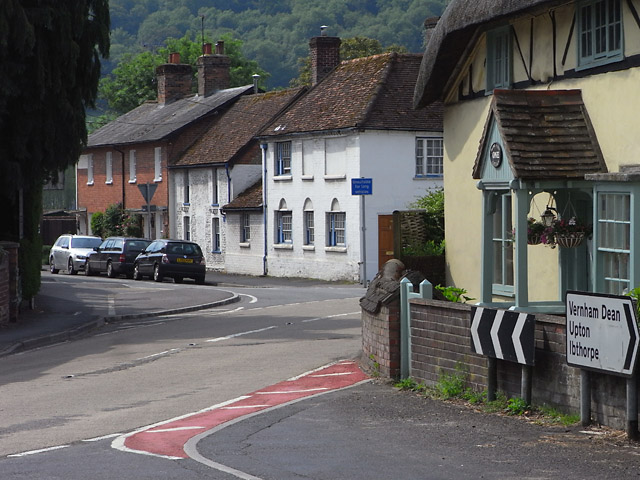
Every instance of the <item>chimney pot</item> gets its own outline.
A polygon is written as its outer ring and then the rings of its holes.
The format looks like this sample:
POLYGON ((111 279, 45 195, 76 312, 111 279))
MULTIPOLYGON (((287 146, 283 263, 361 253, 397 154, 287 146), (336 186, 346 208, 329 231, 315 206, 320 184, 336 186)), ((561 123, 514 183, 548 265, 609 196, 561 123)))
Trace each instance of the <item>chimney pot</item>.
POLYGON ((259 93, 259 89, 258 84, 260 77, 260 75, 259 74, 255 74, 252 76, 253 80, 254 92, 255 94, 259 93))
POLYGON ((230 67, 231 61, 229 57, 224 54, 224 41, 217 41, 215 48, 215 55, 208 54, 204 54, 197 59, 198 77, 198 94, 202 96, 207 96, 218 90, 229 88, 230 82, 230 67))
POLYGON ((207 43, 203 44, 203 54, 206 55, 211 55, 212 53, 212 44, 210 43, 207 43))
POLYGON ((217 41, 215 47, 215 53, 218 55, 224 55, 224 41, 217 41))
POLYGON ((178 52, 171 52, 169 56, 169 63, 174 64, 180 64, 180 53, 178 52))

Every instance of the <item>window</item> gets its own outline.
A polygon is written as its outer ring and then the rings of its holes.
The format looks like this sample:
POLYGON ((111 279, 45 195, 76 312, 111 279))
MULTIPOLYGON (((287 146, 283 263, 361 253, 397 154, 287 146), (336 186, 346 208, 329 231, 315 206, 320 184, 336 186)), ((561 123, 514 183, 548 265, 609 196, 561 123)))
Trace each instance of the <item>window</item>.
POLYGON ((443 176, 443 138, 416 138, 416 166, 415 173, 416 177, 433 176, 443 176))
POLYGON ((183 239, 189 241, 190 241, 190 217, 186 216, 184 217, 183 218, 183 239))
POLYGON ((113 182, 113 163, 112 152, 107 152, 106 155, 105 163, 106 167, 106 178, 105 183, 108 184, 112 184, 113 182))
POLYGON ((333 247, 340 246, 344 247, 346 245, 345 240, 346 213, 340 211, 340 206, 338 201, 335 198, 332 203, 331 212, 327 212, 327 246, 333 247))
POLYGON ((578 39, 579 57, 578 62, 580 67, 599 65, 621 59, 623 55, 621 9, 620 0, 588 0, 579 4, 578 11, 578 39))
POLYGON ((161 147, 156 147, 154 150, 154 182, 158 182, 162 181, 162 162, 161 164, 162 156, 162 151, 161 147))
POLYGON ((315 238, 314 225, 314 216, 313 205, 309 198, 307 199, 304 206, 304 245, 314 245, 315 238))
POLYGON ((244 212, 241 216, 241 239, 240 239, 242 243, 248 243, 251 238, 250 230, 251 232, 250 225, 250 214, 244 212))
POLYGON ((281 199, 279 206, 279 210, 275 211, 276 243, 281 244, 292 244, 292 212, 288 210, 287 205, 284 199, 281 199))
POLYGON ((129 179, 129 183, 135 183, 136 181, 136 151, 134 150, 130 150, 129 153, 129 173, 130 177, 129 179))
POLYGON ((94 169, 93 154, 89 154, 88 156, 87 154, 87 185, 93 185, 94 183, 94 169))
POLYGON ((291 142, 276 142, 276 149, 275 153, 276 157, 275 162, 275 176, 286 175, 291 175, 291 142))
POLYGON ((603 289, 606 294, 623 295, 630 287, 630 263, 631 231, 631 199, 629 193, 598 193, 598 207, 597 236, 598 242, 597 249, 602 265, 602 275, 604 279, 603 289))
POLYGON ((190 190, 189 177, 189 173, 186 169, 184 172, 183 179, 183 204, 188 205, 190 202, 190 190))
POLYGON ((217 205, 219 204, 218 195, 218 183, 217 169, 213 167, 212 172, 212 183, 211 181, 212 189, 212 197, 211 204, 213 205, 217 205))
POLYGON ((513 295, 514 278, 513 263, 512 222, 511 194, 501 194, 497 196, 495 213, 493 215, 493 231, 492 235, 494 267, 493 274, 493 293, 498 295, 503 294, 513 295))
POLYGON ((487 60, 486 67, 487 87, 486 87, 488 93, 497 88, 509 88, 511 84, 511 65, 512 61, 511 32, 511 27, 507 26, 491 31, 487 33, 487 60))
POLYGON ((219 253, 221 250, 220 221, 220 218, 214 217, 212 220, 212 251, 219 253))

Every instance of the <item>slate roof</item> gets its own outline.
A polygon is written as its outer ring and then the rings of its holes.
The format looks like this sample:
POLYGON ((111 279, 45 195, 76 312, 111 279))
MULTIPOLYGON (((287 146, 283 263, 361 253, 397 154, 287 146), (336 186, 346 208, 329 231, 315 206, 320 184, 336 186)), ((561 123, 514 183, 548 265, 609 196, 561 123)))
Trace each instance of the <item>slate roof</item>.
POLYGON ((422 54, 409 54, 387 53, 342 62, 320 82, 313 87, 300 99, 261 132, 261 136, 276 136, 356 128, 362 129, 415 130, 442 131, 442 106, 437 104, 425 110, 414 110, 412 104, 412 94, 419 69, 422 54))
POLYGON ((434 29, 426 46, 414 92, 414 105, 419 108, 441 99, 447 82, 457 66, 469 43, 473 41, 475 35, 485 29, 490 28, 509 17, 518 16, 566 3, 566 0, 451 0, 434 29))
POLYGON ((222 115, 218 118, 213 126, 176 162, 175 166, 186 166, 223 163, 229 161, 245 147, 270 120, 291 102, 297 98, 307 87, 244 96, 235 103, 222 115))
POLYGON ((515 177, 526 180, 565 179, 584 179, 585 174, 606 172, 607 168, 594 131, 585 107, 580 90, 561 90, 557 91, 537 90, 494 90, 490 113, 487 120, 473 171, 473 178, 481 178, 484 147, 490 126, 494 117, 505 148, 505 157, 509 162, 515 177))
POLYGON ((208 96, 201 96, 197 95, 181 99, 162 105, 154 101, 146 102, 133 110, 119 117, 91 134, 88 139, 87 148, 104 146, 136 144, 161 140, 177 132, 186 126, 212 113, 253 89, 253 85, 247 85, 218 91, 208 96))
POLYGON ((226 212, 232 211, 249 210, 262 210, 263 203, 262 186, 262 178, 250 187, 245 190, 240 194, 230 203, 222 207, 222 210, 226 212))

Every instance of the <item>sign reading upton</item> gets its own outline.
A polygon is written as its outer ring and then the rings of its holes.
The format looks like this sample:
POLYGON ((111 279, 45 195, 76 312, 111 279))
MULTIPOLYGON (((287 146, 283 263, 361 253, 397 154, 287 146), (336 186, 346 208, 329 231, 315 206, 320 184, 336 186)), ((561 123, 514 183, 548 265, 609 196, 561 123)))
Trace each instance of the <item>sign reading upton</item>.
POLYGON ((580 368, 591 369, 624 376, 632 376, 635 367, 639 340, 639 335, 634 306, 630 297, 580 292, 567 292, 566 299, 566 358, 569 365, 580 368))

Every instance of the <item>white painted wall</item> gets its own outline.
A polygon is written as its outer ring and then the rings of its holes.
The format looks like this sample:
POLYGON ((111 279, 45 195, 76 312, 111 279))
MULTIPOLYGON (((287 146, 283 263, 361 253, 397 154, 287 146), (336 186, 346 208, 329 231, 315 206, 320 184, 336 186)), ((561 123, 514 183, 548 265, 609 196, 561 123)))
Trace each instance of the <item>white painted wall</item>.
POLYGON ((238 213, 226 214, 226 242, 225 265, 227 273, 232 273, 252 275, 263 275, 263 269, 264 244, 263 227, 263 217, 262 212, 250 212, 251 238, 249 242, 241 243, 241 221, 242 215, 238 213))

